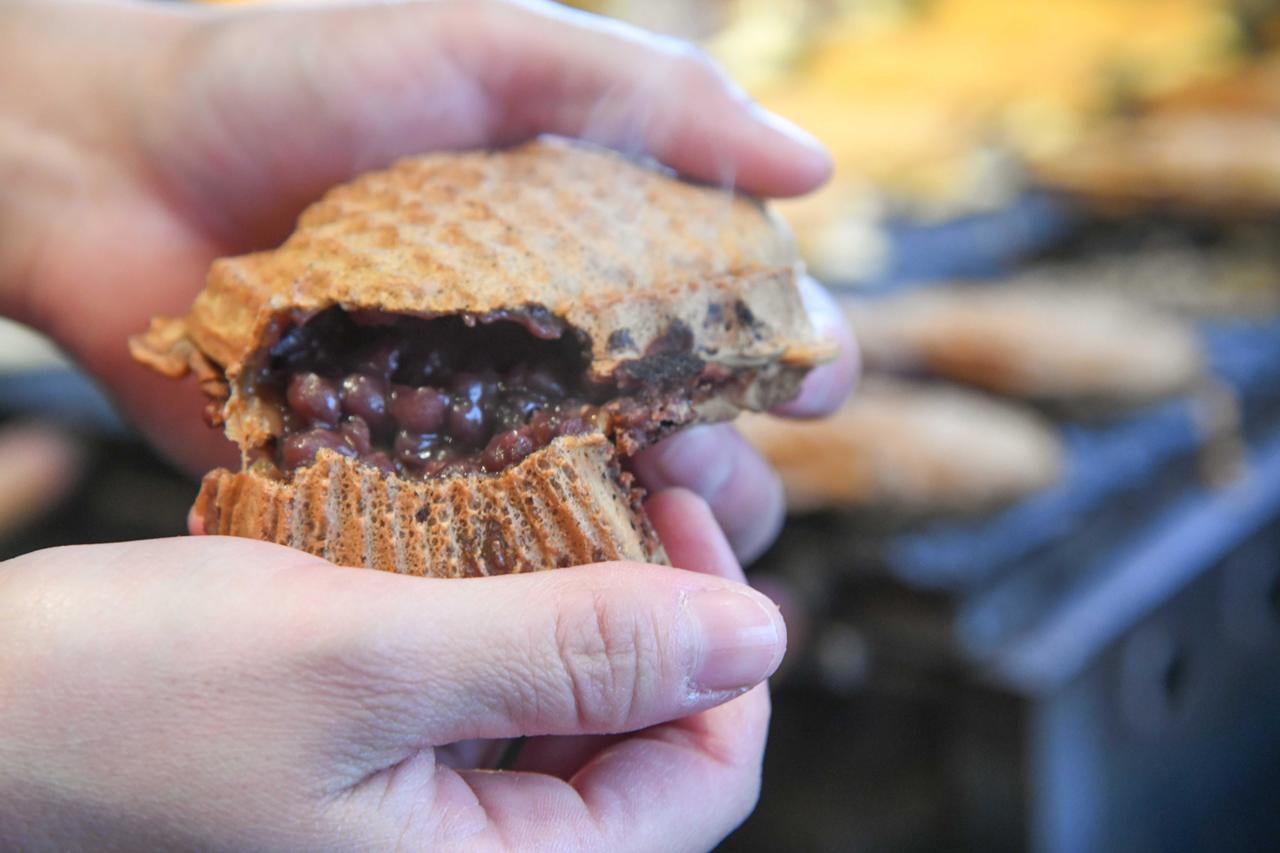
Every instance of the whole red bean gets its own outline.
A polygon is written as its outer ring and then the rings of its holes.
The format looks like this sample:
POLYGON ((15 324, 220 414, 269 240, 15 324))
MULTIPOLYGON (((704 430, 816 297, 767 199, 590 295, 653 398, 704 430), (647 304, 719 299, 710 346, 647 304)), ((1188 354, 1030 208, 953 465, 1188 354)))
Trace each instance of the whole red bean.
POLYGON ((368 466, 389 474, 393 474, 397 472, 395 465, 387 453, 381 451, 377 451, 367 455, 363 459, 364 464, 368 466))
POLYGON ((286 469, 292 469, 312 464, 315 460, 316 454, 322 449, 332 450, 344 456, 353 457, 359 455, 343 439, 339 433, 323 428, 315 428, 310 430, 285 437, 281 443, 281 465, 286 469))
POLYGON ((521 461, 536 449, 532 437, 524 430, 510 430, 495 435, 488 443, 480 458, 481 464, 485 471, 492 473, 502 470, 521 461))
POLYGON ((365 374, 356 373, 347 375, 342 381, 340 395, 342 413, 362 418, 374 431, 381 431, 390 425, 390 419, 387 413, 387 387, 383 379, 365 374))
POLYGON ((358 455, 364 456, 372 451, 372 444, 369 426, 364 420, 357 416, 349 416, 344 418, 340 428, 341 435, 345 441, 358 455))
POLYGON ((400 430, 395 437, 392 448, 392 453, 397 460, 407 463, 421 463, 430 459, 438 458, 446 448, 440 436, 432 433, 424 434, 406 430, 400 430))
POLYGON ((388 409, 391 416, 400 428, 414 432, 425 433, 438 431, 444 424, 448 399, 443 393, 436 389, 427 387, 416 388, 398 385, 393 387, 390 397, 388 409))
POLYGON ((478 403, 462 398, 454 398, 448 409, 446 422, 448 433, 461 443, 473 447, 482 447, 488 439, 490 429, 489 419, 478 403))
POLYGON ((340 415, 339 394, 337 388, 333 382, 312 372, 295 373, 290 379, 286 393, 286 398, 290 406, 294 411, 315 423, 330 425, 336 424, 340 415))

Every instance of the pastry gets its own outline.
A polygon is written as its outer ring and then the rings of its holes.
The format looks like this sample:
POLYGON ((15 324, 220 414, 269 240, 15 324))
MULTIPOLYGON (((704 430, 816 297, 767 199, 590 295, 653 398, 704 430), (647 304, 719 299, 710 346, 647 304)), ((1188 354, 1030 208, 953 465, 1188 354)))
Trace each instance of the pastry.
POLYGON ((1059 156, 1036 163, 1035 173, 1042 186, 1081 197, 1105 213, 1126 214, 1151 208, 1202 213, 1228 219, 1267 217, 1280 208, 1280 124, 1273 115, 1158 114, 1121 122, 1096 131, 1059 156))
POLYGON ((158 318, 130 343, 135 358, 172 377, 195 373, 209 397, 208 418, 242 448, 243 471, 208 474, 195 508, 207 532, 250 536, 288 544, 342 563, 419 574, 461 576, 569 565, 611 558, 664 559, 622 459, 684 425, 770 407, 793 397, 806 370, 831 354, 814 336, 797 289, 798 264, 787 232, 755 200, 684 182, 663 171, 587 146, 545 138, 505 151, 437 154, 410 158, 335 189, 303 213, 294 232, 280 248, 214 262, 204 289, 185 318, 158 318))
POLYGON ((1267 218, 1280 208, 1280 62, 1269 57, 1228 76, 1191 83, 1146 104, 1141 112, 1113 120, 1079 139, 1076 144, 1034 162, 1034 172, 1040 184, 1083 198, 1104 211, 1126 213, 1152 208, 1211 215, 1222 219, 1267 218))
POLYGON ((1205 370, 1201 348, 1193 328, 1183 320, 1114 295, 1023 283, 1018 285, 962 285, 921 289, 885 299, 848 302, 848 313, 869 368, 897 372, 921 372, 977 386, 993 392, 1042 402, 1111 410, 1139 405, 1188 391, 1200 381, 1205 370))
POLYGON ((959 388, 868 376, 854 396, 834 415, 817 421, 786 421, 762 414, 741 417, 738 427, 778 470, 784 484, 789 511, 842 510, 873 511, 916 516, 973 513, 998 507, 1052 485, 1060 475, 1062 450, 1056 434, 1045 419, 1031 411, 959 388))

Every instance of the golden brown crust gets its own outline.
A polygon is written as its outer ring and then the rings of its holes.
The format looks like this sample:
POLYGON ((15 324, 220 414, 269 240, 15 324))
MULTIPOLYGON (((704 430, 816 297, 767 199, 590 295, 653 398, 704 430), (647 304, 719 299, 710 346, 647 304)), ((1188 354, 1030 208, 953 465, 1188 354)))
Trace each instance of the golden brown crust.
POLYGON ((815 338, 796 287, 798 267, 790 234, 754 200, 682 181, 609 152, 559 140, 541 139, 507 151, 437 154, 410 158, 333 190, 303 213, 294 234, 278 249, 216 261, 178 336, 172 320, 163 320, 132 342, 135 356, 173 376, 194 352, 208 357, 225 371, 233 396, 225 411, 230 438, 245 444, 259 435, 256 414, 235 403, 237 378, 282 320, 295 321, 332 305, 429 316, 541 306, 589 339, 591 373, 607 377, 622 363, 639 358, 675 325, 691 333, 695 355, 733 369, 775 363, 806 367, 831 357, 830 347, 815 338))
POLYGON ((1102 209, 1124 214, 1147 207, 1167 207, 1205 213, 1228 219, 1273 214, 1280 204, 1280 60, 1268 57, 1231 75, 1198 81, 1154 100, 1139 115, 1115 119, 1083 137, 1077 144, 1034 164, 1040 182, 1087 199, 1102 209))
POLYGON ((831 417, 808 422, 783 420, 763 415, 746 415, 738 423, 744 435, 767 457, 782 477, 790 510, 797 512, 830 509, 887 511, 906 514, 969 513, 1013 501, 1052 484, 1059 475, 1062 448, 1048 422, 1030 411, 956 388, 900 382, 880 377, 868 377, 853 398, 831 417))
MULTIPOLYGON (((671 425, 732 417, 741 408, 768 408, 794 396, 806 369, 835 353, 815 337, 796 286, 799 267, 789 233, 754 200, 685 182, 603 150, 544 138, 510 150, 429 155, 407 159, 333 190, 302 214, 296 232, 278 249, 216 261, 190 313, 182 319, 158 318, 130 343, 134 357, 171 377, 194 371, 212 398, 212 416, 249 457, 281 432, 279 411, 257 397, 251 383, 261 356, 283 330, 328 307, 430 317, 441 315, 550 317, 583 340, 592 378, 639 377, 673 341, 702 368, 708 383, 650 401, 671 425)), ((285 543, 340 563, 417 574, 457 576, 531 570, 618 558, 664 563, 666 559, 616 454, 636 451, 641 439, 620 429, 616 435, 562 438, 499 474, 404 480, 323 450, 314 464, 288 473, 218 470, 206 476, 195 509, 206 531, 285 543)))
POLYGON ((602 435, 564 437, 501 473, 413 481, 385 474, 325 449, 311 466, 297 470, 289 481, 272 479, 251 471, 233 473, 221 468, 206 475, 195 508, 207 533, 240 536, 288 545, 343 565, 360 566, 415 575, 458 577, 529 571, 619 559, 665 563, 666 555, 640 508, 638 492, 632 488, 630 476, 618 471, 612 448, 602 435))
POLYGON ((1255 217, 1280 210, 1280 127, 1273 116, 1205 113, 1201 114, 1157 114, 1103 128, 1060 155, 1035 165, 1036 178, 1044 185, 1085 198, 1103 210, 1122 214, 1153 206, 1204 212, 1231 219, 1255 217))
POLYGON ((1114 295, 1023 283, 1018 285, 969 285, 923 290, 883 300, 848 304, 848 315, 869 368, 908 372, 920 370, 1000 393, 1039 401, 1112 407, 1140 404, 1188 391, 1203 378, 1203 358, 1195 332, 1183 320, 1114 295))

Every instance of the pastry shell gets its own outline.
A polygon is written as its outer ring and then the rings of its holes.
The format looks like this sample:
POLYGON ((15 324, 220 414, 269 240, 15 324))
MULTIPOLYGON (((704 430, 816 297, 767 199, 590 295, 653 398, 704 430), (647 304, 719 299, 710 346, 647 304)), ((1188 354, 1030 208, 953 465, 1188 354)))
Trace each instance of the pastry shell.
POLYGON ((666 389, 652 401, 666 431, 685 423, 732 418, 741 408, 766 409, 793 397, 806 370, 835 353, 813 333, 797 285, 801 269, 788 231, 754 199, 676 179, 671 173, 591 146, 545 137, 505 151, 444 153, 409 158, 332 190, 303 213, 293 234, 277 249, 217 260, 187 316, 157 318, 129 343, 134 358, 173 378, 193 372, 210 398, 208 419, 241 446, 246 469, 235 473, 220 468, 206 476, 194 510, 207 533, 244 536, 286 544, 342 564, 420 575, 456 577, 538 569, 617 559, 665 562, 665 555, 618 460, 657 433, 561 437, 504 472, 419 480, 388 474, 327 450, 313 464, 285 474, 253 460, 283 431, 279 412, 255 393, 254 382, 271 347, 288 330, 329 308, 430 318, 458 314, 471 323, 512 318, 537 335, 571 335, 581 346, 589 382, 650 382, 666 389), (685 378, 711 377, 709 386, 680 388, 685 378))
POLYGON ((195 507, 207 533, 242 536, 291 546, 337 563, 416 575, 460 577, 519 572, 615 560, 666 563, 666 555, 640 507, 640 491, 632 487, 630 475, 619 471, 610 442, 600 435, 562 437, 514 466, 492 476, 475 475, 413 480, 383 473, 328 450, 320 451, 314 464, 296 471, 290 480, 276 480, 251 471, 216 470, 205 476, 195 507))

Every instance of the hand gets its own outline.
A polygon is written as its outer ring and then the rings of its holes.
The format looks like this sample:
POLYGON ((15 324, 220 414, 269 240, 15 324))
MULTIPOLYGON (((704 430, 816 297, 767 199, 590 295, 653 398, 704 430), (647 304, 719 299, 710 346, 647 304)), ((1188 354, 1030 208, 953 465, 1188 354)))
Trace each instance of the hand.
POLYGON ((20 557, 0 567, 0 848, 114 848, 527 850, 706 850, 742 821, 755 802, 768 715, 767 693, 758 683, 777 667, 786 641, 782 621, 769 601, 740 583, 741 573, 702 502, 685 491, 653 497, 651 510, 675 563, 703 573, 625 563, 469 580, 434 580, 337 567, 287 548, 241 539, 206 537, 56 549, 20 557), (513 772, 467 769, 465 739, 545 735, 528 741, 513 772))
MULTIPOLYGON (((49 332, 100 378, 160 445, 198 471, 233 458, 221 436, 201 425, 202 402, 192 384, 179 387, 131 362, 123 342, 157 313, 184 313, 214 257, 275 245, 286 235, 299 210, 333 184, 412 152, 510 143, 547 130, 650 153, 688 175, 769 196, 806 192, 826 179, 831 162, 811 138, 755 107, 703 56, 686 45, 547 3, 462 0, 377 6, 215 10, 110 2, 12 1, 0 8, 0 78, 44 83, 0 91, 0 234, 0 309, 49 332)), ((726 426, 680 435, 639 462, 650 486, 687 485, 706 497, 740 555, 753 556, 771 540, 782 517, 781 493, 775 474, 726 426)), ((820 289, 810 282, 805 288, 819 327, 842 344, 841 359, 814 372, 787 414, 807 417, 831 410, 848 391, 855 368, 848 333, 820 289)))

